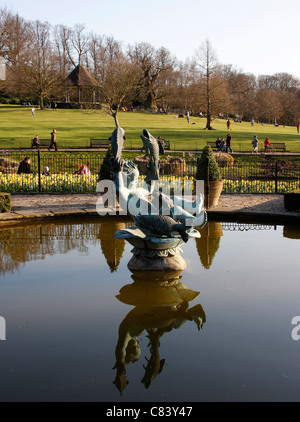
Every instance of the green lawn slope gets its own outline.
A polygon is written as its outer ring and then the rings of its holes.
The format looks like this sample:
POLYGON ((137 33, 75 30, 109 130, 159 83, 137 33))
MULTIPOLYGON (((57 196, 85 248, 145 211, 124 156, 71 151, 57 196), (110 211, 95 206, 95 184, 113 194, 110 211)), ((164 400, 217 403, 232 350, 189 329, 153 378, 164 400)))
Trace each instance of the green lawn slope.
MULTIPOLYGON (((31 107, 6 105, 0 105, 0 148, 30 148, 31 139, 37 134, 41 138, 50 138, 50 132, 55 128, 57 132, 58 148, 89 148, 89 139, 93 137, 100 138, 108 138, 114 130, 114 119, 103 110, 81 110, 49 109, 41 110, 36 108, 35 118, 31 114, 31 107)), ((209 131, 205 130, 205 119, 192 116, 189 124, 186 119, 173 114, 163 115, 158 115, 142 112, 119 112, 119 123, 124 128, 126 136, 125 148, 138 148, 142 146, 140 135, 145 127, 156 137, 161 136, 170 141, 172 150, 199 151, 204 147, 207 141, 215 141, 217 137, 226 137, 227 133, 226 120, 215 119, 212 124, 215 130, 209 131)), ((271 142, 285 142, 289 152, 300 152, 300 136, 295 127, 282 126, 276 127, 272 125, 255 123, 253 128, 249 122, 236 123, 231 121, 232 148, 234 152, 252 151, 251 142, 254 134, 258 135, 260 151, 263 147, 263 140, 268 136, 271 142)))

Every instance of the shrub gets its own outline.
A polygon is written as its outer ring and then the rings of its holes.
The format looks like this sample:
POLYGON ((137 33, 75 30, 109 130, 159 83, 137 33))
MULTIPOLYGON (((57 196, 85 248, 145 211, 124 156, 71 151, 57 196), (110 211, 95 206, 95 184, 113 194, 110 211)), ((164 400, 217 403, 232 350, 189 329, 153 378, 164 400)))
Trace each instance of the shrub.
POLYGON ((216 155, 216 157, 217 163, 219 167, 226 167, 233 166, 234 164, 234 159, 230 154, 221 152, 218 152, 216 155))
POLYGON ((9 212, 11 209, 11 197, 10 193, 0 193, 0 211, 1 213, 5 212, 9 212))
POLYGON ((213 152, 212 148, 209 146, 205 146, 202 151, 202 153, 199 160, 198 159, 197 168, 196 179, 198 180, 202 180, 207 181, 207 174, 206 163, 207 157, 209 160, 209 181, 217 181, 221 180, 221 175, 220 170, 214 155, 213 152))
POLYGON ((100 168, 99 175, 99 180, 113 180, 111 164, 111 161, 113 157, 113 155, 111 147, 109 147, 104 157, 103 162, 100 168))
POLYGON ((298 189, 293 191, 285 193, 284 196, 284 205, 286 210, 289 211, 296 211, 300 210, 300 189, 298 189))
POLYGON ((0 103, 3 104, 9 104, 9 99, 5 97, 1 96, 0 97, 0 103))

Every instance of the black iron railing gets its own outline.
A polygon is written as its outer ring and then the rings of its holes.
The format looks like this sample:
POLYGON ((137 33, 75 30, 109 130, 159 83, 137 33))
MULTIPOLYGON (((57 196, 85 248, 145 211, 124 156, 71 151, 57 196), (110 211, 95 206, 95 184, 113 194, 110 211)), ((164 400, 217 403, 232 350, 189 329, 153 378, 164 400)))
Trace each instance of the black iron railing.
MULTIPOLYGON (((47 193, 56 192, 88 193, 95 192, 100 168, 102 164, 105 152, 75 151, 62 152, 31 150, 2 150, 0 154, 0 191, 13 193, 24 192, 43 192, 47 193), (31 174, 17 174, 19 163, 26 157, 30 157, 31 174), (91 174, 82 177, 77 174, 81 164, 87 164, 91 174), (51 176, 43 176, 44 167, 50 168, 51 176)), ((224 181, 223 192, 232 194, 237 193, 282 193, 300 188, 300 163, 288 161, 262 161, 264 162, 246 163, 220 164, 221 177, 224 181)), ((197 156, 192 154, 180 159, 168 159, 161 156, 160 171, 161 180, 195 180, 197 169, 197 156)), ((137 162, 141 179, 143 179, 146 171, 145 163, 137 162)), ((126 157, 134 161, 134 157, 126 157)))

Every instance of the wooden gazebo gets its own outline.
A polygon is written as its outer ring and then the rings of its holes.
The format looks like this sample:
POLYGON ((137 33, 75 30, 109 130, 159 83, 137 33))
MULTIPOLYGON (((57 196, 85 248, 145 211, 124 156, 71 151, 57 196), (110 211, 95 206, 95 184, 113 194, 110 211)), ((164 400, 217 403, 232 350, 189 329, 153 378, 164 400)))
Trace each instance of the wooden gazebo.
POLYGON ((77 102, 78 104, 86 102, 96 103, 96 95, 98 84, 95 78, 91 75, 89 71, 80 64, 78 64, 65 80, 66 96, 66 102, 77 102))

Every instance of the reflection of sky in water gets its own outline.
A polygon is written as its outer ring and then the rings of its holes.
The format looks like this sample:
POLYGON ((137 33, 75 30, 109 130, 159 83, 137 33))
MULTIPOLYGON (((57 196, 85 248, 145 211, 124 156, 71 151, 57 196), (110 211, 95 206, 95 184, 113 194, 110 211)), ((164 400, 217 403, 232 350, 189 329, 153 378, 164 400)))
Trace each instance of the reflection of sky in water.
MULTIPOLYGON (((188 267, 182 273, 181 282, 190 289, 201 293, 189 303, 189 308, 201 303, 206 315, 206 321, 199 332, 194 321, 187 321, 181 326, 163 334, 160 340, 159 355, 165 362, 162 372, 156 376, 147 390, 141 382, 150 354, 145 330, 139 337, 141 352, 138 362, 127 364, 127 384, 122 399, 113 381, 116 374, 113 369, 119 327, 134 307, 126 304, 116 298, 122 287, 134 283, 127 265, 133 248, 128 244, 119 253, 121 257, 116 271, 112 272, 103 256, 99 237, 91 235, 83 242, 85 247, 76 247, 76 242, 57 255, 44 254, 42 260, 33 259, 13 273, 0 274, 0 314, 7 319, 7 340, 0 342, 0 369, 3 381, 0 388, 0 400, 35 400, 164 401, 297 400, 300 383, 300 366, 298 362, 300 343, 291 339, 291 317, 300 314, 299 256, 300 240, 283 237, 283 226, 266 230, 228 231, 219 226, 212 234, 219 241, 206 241, 204 236, 198 249, 194 239, 181 247, 188 267), (209 269, 204 268, 198 253, 202 253, 202 261, 210 263, 209 269), (209 252, 212 260, 206 259, 205 250, 209 252)), ((55 251, 62 247, 63 237, 48 243, 55 251)), ((17 241, 13 247, 17 250, 19 246, 17 241)))

